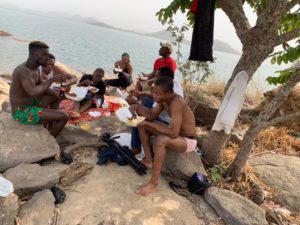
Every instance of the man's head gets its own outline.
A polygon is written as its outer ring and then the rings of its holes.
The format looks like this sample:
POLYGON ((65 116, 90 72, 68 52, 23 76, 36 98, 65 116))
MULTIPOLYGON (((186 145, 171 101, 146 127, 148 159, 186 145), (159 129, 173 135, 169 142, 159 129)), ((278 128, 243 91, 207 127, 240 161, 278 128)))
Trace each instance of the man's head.
POLYGON ((173 90, 173 81, 171 78, 167 77, 163 77, 159 79, 154 83, 154 86, 152 90, 153 97, 156 102, 161 103, 168 100, 174 93, 173 90))
POLYGON ((49 53, 48 57, 50 58, 48 60, 46 66, 43 66, 43 72, 47 75, 51 73, 52 69, 55 64, 55 56, 49 53))
POLYGON ((159 55, 163 57, 167 57, 167 56, 171 55, 172 51, 173 51, 173 47, 171 43, 168 42, 164 43, 161 42, 160 44, 161 48, 159 50, 159 55))
POLYGON ((130 60, 129 57, 130 59, 130 57, 128 53, 123 53, 121 57, 121 61, 126 64, 131 61, 130 60))
POLYGON ((174 80, 174 73, 171 68, 167 67, 163 67, 159 69, 156 75, 157 78, 159 79, 165 77, 172 78, 170 79, 174 80))
POLYGON ((47 63, 49 58, 49 46, 46 44, 42 42, 38 41, 34 41, 29 44, 29 58, 30 58, 35 61, 38 65, 46 66, 47 63))
POLYGON ((104 77, 105 73, 103 69, 101 68, 97 68, 93 73, 93 83, 95 83, 95 84, 99 82, 104 77))

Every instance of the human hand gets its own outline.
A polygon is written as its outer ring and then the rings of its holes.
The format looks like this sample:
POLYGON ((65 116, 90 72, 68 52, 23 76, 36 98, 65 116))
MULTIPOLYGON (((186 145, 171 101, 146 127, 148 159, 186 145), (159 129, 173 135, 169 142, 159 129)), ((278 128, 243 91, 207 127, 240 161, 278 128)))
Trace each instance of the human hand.
POLYGON ((131 106, 130 104, 129 111, 133 114, 131 115, 136 115, 137 114, 138 104, 132 104, 131 106))

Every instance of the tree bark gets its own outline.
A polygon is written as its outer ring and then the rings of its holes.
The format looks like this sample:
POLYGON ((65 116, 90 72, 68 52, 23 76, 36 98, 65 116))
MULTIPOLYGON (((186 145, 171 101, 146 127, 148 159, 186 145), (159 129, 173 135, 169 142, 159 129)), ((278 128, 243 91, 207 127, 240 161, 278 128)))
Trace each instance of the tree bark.
POLYGON ((208 166, 212 166, 221 163, 223 158, 223 149, 225 146, 230 135, 226 135, 223 131, 211 131, 213 132, 209 132, 208 136, 204 139, 201 147, 204 153, 204 160, 207 165, 208 163, 208 166))

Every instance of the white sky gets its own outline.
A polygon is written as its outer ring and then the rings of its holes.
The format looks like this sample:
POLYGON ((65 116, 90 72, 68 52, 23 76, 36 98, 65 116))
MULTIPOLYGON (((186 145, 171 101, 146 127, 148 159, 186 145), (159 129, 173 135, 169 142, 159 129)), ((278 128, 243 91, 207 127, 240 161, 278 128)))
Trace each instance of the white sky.
MULTIPOLYGON (((64 12, 70 14, 77 14, 86 17, 94 17, 100 21, 119 28, 145 32, 154 32, 162 30, 164 27, 158 22, 158 18, 154 14, 163 7, 167 6, 172 0, 86 0, 82 1, 78 0, 0 0, 0 2, 10 3, 21 7, 41 11, 47 11, 64 12)), ((227 16, 219 9, 217 9, 215 17, 215 38, 226 42, 235 48, 239 50, 241 49, 241 45, 237 37, 234 29, 227 16)), ((246 7, 246 13, 248 16, 252 25, 255 23, 256 17, 251 11, 250 7, 246 7)), ((186 20, 184 15, 177 15, 175 20, 178 25, 182 25, 186 20)), ((187 38, 191 37, 191 31, 187 36, 187 38)))

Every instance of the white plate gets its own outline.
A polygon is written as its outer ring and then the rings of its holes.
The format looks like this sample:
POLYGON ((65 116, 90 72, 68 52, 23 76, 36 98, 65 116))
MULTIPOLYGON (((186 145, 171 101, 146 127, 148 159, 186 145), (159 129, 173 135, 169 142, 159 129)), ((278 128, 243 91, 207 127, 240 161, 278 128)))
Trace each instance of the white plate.
POLYGON ((120 68, 114 68, 114 71, 118 73, 122 72, 123 70, 120 68))
POLYGON ((95 93, 99 91, 100 90, 92 86, 88 86, 87 89, 92 92, 95 93))
POLYGON ((88 89, 85 87, 72 87, 70 91, 70 93, 74 93, 78 96, 74 97, 70 96, 71 95, 66 94, 66 98, 67 98, 74 101, 80 101, 86 96, 88 89))

